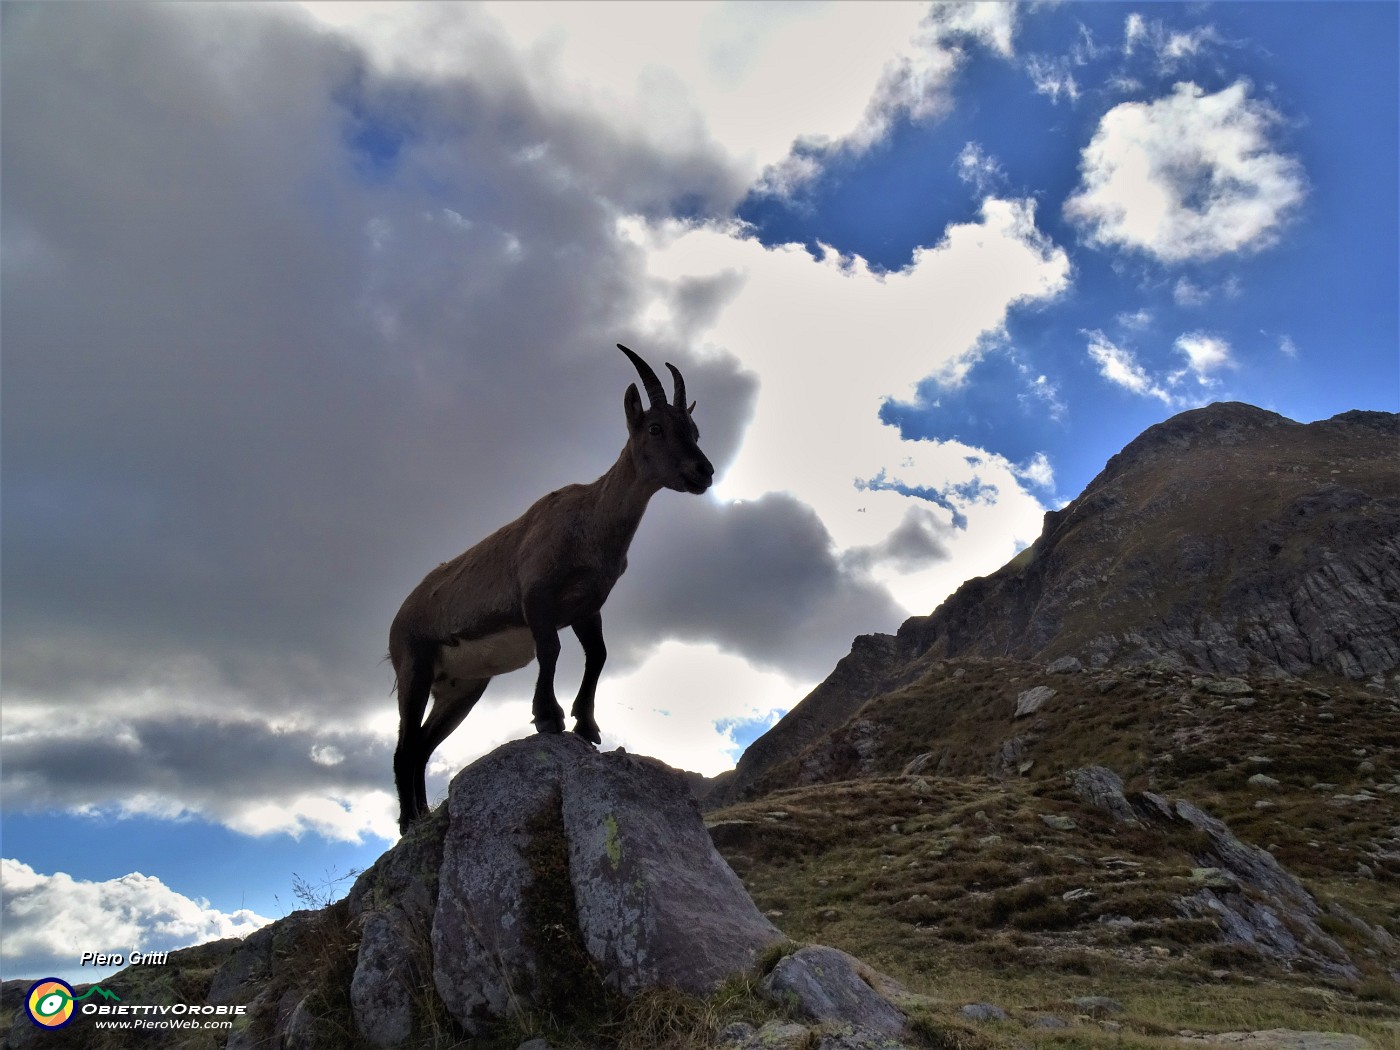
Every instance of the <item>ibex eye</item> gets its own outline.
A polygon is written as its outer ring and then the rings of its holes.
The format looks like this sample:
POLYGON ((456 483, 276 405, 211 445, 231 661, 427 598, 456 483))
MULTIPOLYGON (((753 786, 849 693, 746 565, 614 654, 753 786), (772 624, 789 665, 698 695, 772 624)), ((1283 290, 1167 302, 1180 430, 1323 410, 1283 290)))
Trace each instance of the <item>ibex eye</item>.
POLYGON ((649 433, 652 435, 660 435, 662 431, 661 425, 653 423, 649 428, 649 433))

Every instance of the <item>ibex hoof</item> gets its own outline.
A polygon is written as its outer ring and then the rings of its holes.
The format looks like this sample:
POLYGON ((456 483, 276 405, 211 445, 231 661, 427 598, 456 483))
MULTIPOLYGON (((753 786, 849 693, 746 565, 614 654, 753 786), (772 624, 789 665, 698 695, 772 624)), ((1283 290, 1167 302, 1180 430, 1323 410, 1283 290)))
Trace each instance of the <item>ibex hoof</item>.
POLYGON ((596 724, 591 721, 586 722, 580 721, 576 721, 573 732, 587 740, 596 746, 601 746, 601 736, 600 731, 596 724))
POLYGON ((538 733, 547 734, 559 734, 564 732, 565 728, 564 721, 562 716, 552 716, 547 718, 535 719, 533 723, 538 733))

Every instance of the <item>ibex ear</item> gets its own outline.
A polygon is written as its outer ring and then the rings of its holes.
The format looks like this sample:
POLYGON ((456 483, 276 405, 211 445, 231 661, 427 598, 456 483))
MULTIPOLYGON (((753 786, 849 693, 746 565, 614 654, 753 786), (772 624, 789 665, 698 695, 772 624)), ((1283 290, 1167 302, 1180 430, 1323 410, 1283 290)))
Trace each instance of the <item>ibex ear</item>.
POLYGON ((635 431, 641 427, 644 414, 644 410, 636 384, 630 384, 624 396, 624 410, 629 431, 635 431))

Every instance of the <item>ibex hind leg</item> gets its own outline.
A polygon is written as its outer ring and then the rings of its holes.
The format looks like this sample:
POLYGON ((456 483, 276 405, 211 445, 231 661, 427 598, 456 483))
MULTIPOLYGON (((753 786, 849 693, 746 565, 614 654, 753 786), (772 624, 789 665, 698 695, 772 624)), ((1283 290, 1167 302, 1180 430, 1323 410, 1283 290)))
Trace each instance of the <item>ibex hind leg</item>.
POLYGON ((442 742, 458 727, 480 698, 491 679, 486 678, 465 681, 453 680, 449 687, 445 685, 435 685, 433 691, 433 705, 423 726, 425 751, 425 762, 442 742))
POLYGON ((433 660, 430 651, 407 656, 396 670, 400 719, 398 741, 394 756, 395 783, 400 805, 399 830, 404 834, 414 821, 427 813, 425 774, 428 752, 423 717, 429 699, 433 676, 433 660))

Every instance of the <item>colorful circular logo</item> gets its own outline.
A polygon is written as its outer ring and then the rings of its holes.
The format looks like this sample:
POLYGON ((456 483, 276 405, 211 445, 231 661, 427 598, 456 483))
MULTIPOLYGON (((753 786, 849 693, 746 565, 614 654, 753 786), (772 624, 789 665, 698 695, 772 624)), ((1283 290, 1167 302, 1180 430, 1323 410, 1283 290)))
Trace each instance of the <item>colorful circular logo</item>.
POLYGON ((59 978, 47 978, 39 981, 32 985, 26 998, 26 1009, 32 1021, 37 1025, 47 1028, 59 1028, 65 1026, 74 1018, 74 994, 71 985, 59 978))

